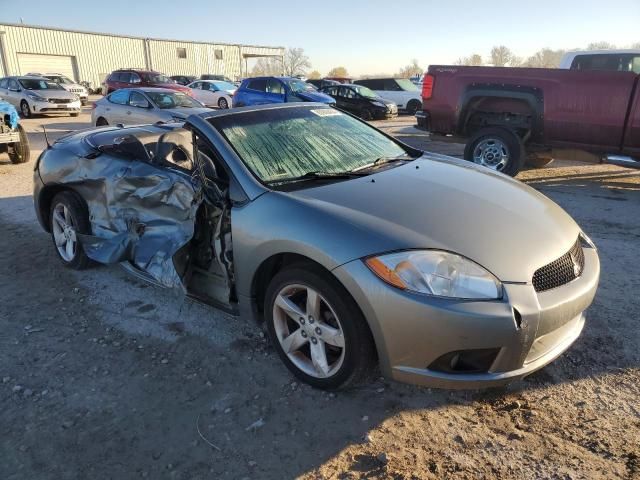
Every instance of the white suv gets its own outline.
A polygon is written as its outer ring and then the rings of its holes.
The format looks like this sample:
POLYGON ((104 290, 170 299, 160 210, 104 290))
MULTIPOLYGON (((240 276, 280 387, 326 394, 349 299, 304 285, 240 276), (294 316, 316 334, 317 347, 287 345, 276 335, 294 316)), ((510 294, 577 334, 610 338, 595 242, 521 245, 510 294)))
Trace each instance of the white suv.
POLYGON ((422 109, 422 103, 421 92, 417 86, 408 79, 402 78, 372 78, 354 81, 353 83, 367 87, 373 91, 385 100, 391 101, 397 105, 399 110, 403 110, 412 115, 422 109))
POLYGON ((34 76, 43 77, 53 81, 61 86, 66 90, 77 95, 80 99, 83 106, 87 104, 88 100, 88 93, 87 89, 83 86, 75 82, 66 76, 62 74, 58 73, 46 73, 42 74, 38 73, 29 73, 28 76, 34 76))

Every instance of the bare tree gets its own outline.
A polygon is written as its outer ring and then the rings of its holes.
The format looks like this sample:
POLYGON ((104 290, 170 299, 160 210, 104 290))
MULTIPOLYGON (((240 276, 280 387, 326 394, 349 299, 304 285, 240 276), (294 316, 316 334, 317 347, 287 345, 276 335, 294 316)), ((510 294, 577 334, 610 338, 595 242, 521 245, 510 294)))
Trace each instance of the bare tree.
POLYGON ((605 50, 616 49, 616 46, 608 42, 604 41, 600 41, 598 42, 594 42, 590 43, 587 47, 587 50, 605 50))
POLYGON ((251 72, 251 76, 274 76, 281 75, 283 70, 281 60, 277 57, 264 57, 258 59, 256 63, 251 72))
POLYGON ((460 58, 453 63, 457 65, 472 66, 481 66, 483 63, 481 55, 477 54, 472 54, 472 55, 468 57, 460 58))
POLYGON ((631 44, 629 48, 632 49, 640 49, 640 42, 636 42, 636 43, 631 44))
POLYGON ((308 57, 304 54, 304 50, 301 48, 288 48, 285 52, 283 70, 285 76, 291 76, 304 75, 307 70, 312 67, 308 57))
POLYGON ((417 59, 412 59, 411 63, 403 68, 398 72, 397 77, 408 78, 416 76, 420 76, 425 71, 419 65, 417 59))
POLYGON ((556 68, 558 67, 563 56, 567 52, 564 50, 553 50, 549 48, 543 48, 530 57, 524 62, 523 66, 542 68, 556 68))
POLYGON ((319 79, 321 78, 321 74, 319 71, 315 70, 314 70, 307 74, 307 78, 310 79, 319 79))
POLYGON ((346 68, 342 66, 338 66, 333 68, 329 71, 327 76, 330 77, 348 77, 348 73, 346 68))
POLYGON ((494 46, 490 52, 490 56, 492 65, 501 67, 508 66, 512 66, 518 63, 517 58, 511 50, 507 47, 503 45, 498 46, 494 46))

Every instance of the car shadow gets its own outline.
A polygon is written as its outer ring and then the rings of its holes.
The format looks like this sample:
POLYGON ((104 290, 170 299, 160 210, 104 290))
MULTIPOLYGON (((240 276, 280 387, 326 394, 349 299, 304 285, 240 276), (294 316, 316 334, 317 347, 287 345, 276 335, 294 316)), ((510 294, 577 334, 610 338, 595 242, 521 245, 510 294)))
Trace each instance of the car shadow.
MULTIPOLYGON (((627 298, 622 286, 640 284, 638 271, 624 268, 629 259, 619 254, 620 243, 628 240, 620 230, 613 239, 603 229, 592 237, 602 250, 603 278, 582 337, 558 360, 524 380, 500 389, 459 391, 434 390, 391 382, 378 377, 358 388, 332 394, 300 384, 286 370, 259 327, 250 322, 216 314, 213 309, 171 295, 110 267, 98 267, 80 273, 64 269, 55 255, 52 240, 36 223, 31 196, 0 198, 0 221, 4 229, 0 241, 0 268, 12 274, 0 283, 13 315, 0 315, 3 341, 0 357, 3 373, 10 381, 4 388, 19 383, 32 392, 27 402, 13 398, 2 410, 3 435, 13 440, 4 444, 1 478, 66 478, 75 471, 86 477, 213 478, 295 478, 310 472, 357 444, 374 451, 371 432, 391 423, 402 432, 405 415, 414 411, 423 417, 432 411, 444 416, 449 409, 501 410, 518 407, 532 391, 639 368, 637 343, 627 341, 640 312, 627 298), (627 271, 616 285, 611 279, 627 271), (174 309, 160 310, 163 301, 174 309), (222 333, 233 339, 220 341, 222 333)), ((373 453, 357 453, 345 467, 363 478, 386 478, 385 458, 373 453)), ((612 201, 609 217, 616 217, 625 206, 612 201)), ((448 468, 446 461, 435 456, 433 472, 448 468)), ((465 428, 463 424, 451 423, 452 442, 461 442, 455 428, 465 428)), ((640 238, 638 219, 631 227, 634 243, 640 238)), ((515 426, 501 426, 507 436, 517 431, 515 426)))

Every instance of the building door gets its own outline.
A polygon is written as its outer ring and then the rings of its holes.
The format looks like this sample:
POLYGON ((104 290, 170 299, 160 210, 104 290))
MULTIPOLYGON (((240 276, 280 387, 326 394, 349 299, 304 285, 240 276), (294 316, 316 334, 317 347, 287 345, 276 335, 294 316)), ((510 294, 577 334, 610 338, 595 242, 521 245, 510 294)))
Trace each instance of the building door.
POLYGON ((38 73, 42 74, 49 73, 58 73, 66 76, 76 81, 80 81, 77 77, 75 65, 75 57, 69 56, 53 55, 18 53, 18 62, 21 76, 30 73, 38 73))

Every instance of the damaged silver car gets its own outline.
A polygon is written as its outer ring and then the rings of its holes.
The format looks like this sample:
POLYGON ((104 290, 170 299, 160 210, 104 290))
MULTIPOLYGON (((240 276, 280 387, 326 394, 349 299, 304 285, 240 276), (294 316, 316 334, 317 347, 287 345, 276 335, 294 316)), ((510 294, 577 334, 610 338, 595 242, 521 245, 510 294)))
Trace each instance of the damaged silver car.
POLYGON ((403 144, 358 119, 325 105, 308 103, 251 107, 193 115, 184 123, 86 130, 61 139, 43 153, 36 164, 34 202, 40 224, 49 232, 63 265, 80 270, 94 263, 120 263, 131 272, 158 285, 183 289, 188 295, 242 317, 264 321, 273 345, 287 367, 300 379, 319 388, 339 388, 366 378, 376 364, 390 378, 435 387, 476 387, 498 385, 524 377, 555 359, 579 337, 598 284, 600 267, 596 248, 575 222, 554 203, 531 188, 501 174, 455 159, 423 152, 403 144))

